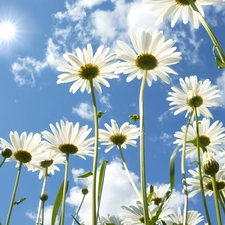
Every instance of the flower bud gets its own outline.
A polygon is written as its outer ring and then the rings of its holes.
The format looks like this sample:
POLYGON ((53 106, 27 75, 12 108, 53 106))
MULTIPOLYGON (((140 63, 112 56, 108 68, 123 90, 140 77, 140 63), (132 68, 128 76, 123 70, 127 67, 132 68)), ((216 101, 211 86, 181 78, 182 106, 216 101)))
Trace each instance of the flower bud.
POLYGON ((85 184, 82 188, 82 194, 84 195, 88 194, 89 190, 88 192, 88 189, 86 185, 85 184))
POLYGON ((48 196, 46 192, 45 192, 41 195, 40 199, 44 202, 48 199, 48 196))
POLYGON ((207 152, 205 152, 203 156, 202 170, 208 175, 212 176, 216 174, 219 170, 219 165, 217 161, 213 158, 212 154, 210 154, 207 152))
POLYGON ((1 153, 4 158, 8 158, 11 157, 12 153, 12 152, 13 151, 8 148, 6 148, 6 149, 1 152, 1 153))

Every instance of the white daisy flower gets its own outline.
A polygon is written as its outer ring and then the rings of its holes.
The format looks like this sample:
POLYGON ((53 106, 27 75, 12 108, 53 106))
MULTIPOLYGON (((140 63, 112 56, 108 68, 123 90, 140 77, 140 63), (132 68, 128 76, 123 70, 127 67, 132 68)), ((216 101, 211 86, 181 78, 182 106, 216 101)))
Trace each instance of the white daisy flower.
POLYGON ((211 87, 211 83, 209 79, 204 80, 203 82, 198 80, 197 76, 189 76, 191 77, 186 77, 184 81, 182 78, 179 79, 182 89, 176 88, 178 87, 174 87, 170 88, 175 92, 169 92, 170 97, 167 98, 168 101, 171 101, 170 106, 172 106, 173 107, 168 110, 176 110, 173 115, 176 115, 184 111, 187 111, 185 117, 196 108, 199 117, 201 113, 205 118, 213 117, 211 113, 208 109, 208 107, 212 107, 221 106, 220 102, 216 100, 220 97, 218 88, 216 85, 212 86, 211 87))
MULTIPOLYGON (((199 126, 199 139, 200 147, 204 148, 210 153, 214 155, 219 152, 219 153, 223 150, 221 145, 225 140, 225 132, 224 134, 225 129, 223 126, 222 122, 216 121, 211 125, 210 124, 210 120, 205 118, 203 118, 199 123, 198 128, 199 126)), ((193 121, 192 125, 189 126, 187 134, 186 153, 186 157, 193 157, 197 152, 197 140, 196 125, 196 121, 193 121)), ((174 144, 178 144, 181 148, 182 151, 182 149, 184 134, 186 127, 187 126, 182 126, 181 130, 183 130, 181 132, 177 132, 173 135, 177 138, 174 142, 174 144)), ((200 152, 202 153, 204 150, 200 152)))
POLYGON ((40 146, 41 148, 41 135, 37 133, 36 134, 30 133, 29 132, 28 136, 26 132, 23 132, 20 136, 17 131, 13 132, 11 131, 9 135, 10 137, 11 143, 2 138, 0 138, 0 148, 5 149, 9 149, 13 152, 12 153, 11 157, 7 158, 6 161, 15 161, 17 162, 16 167, 18 167, 20 163, 22 163, 29 168, 30 165, 38 159, 42 158, 44 161, 44 156, 41 151, 39 151, 40 146))
MULTIPOLYGON (((198 193, 201 192, 201 188, 199 180, 200 180, 199 172, 197 167, 195 170, 188 170, 188 172, 193 176, 186 178, 186 179, 188 186, 188 191, 190 192, 188 195, 190 198, 194 196, 198 193)), ((202 172, 202 176, 204 189, 205 195, 212 196, 213 194, 213 188, 212 184, 211 177, 204 173, 203 169, 202 172)), ((217 189, 220 191, 224 191, 225 189, 225 170, 218 170, 220 171, 215 174, 216 183, 217 185, 217 189)))
MULTIPOLYGON (((180 207, 178 207, 177 211, 177 215, 175 212, 170 215, 169 216, 168 218, 164 219, 167 225, 179 224, 183 224, 183 214, 180 207)), ((204 218, 198 211, 190 210, 189 212, 188 210, 187 220, 187 224, 196 225, 200 223, 204 218)))
POLYGON ((143 73, 147 70, 147 83, 150 87, 152 84, 152 80, 157 80, 157 76, 161 78, 165 83, 169 83, 168 73, 178 74, 168 66, 178 63, 181 59, 181 52, 175 52, 176 48, 177 47, 173 47, 175 41, 171 39, 166 41, 162 31, 159 32, 156 30, 153 32, 149 30, 145 31, 140 28, 138 28, 136 34, 130 32, 130 37, 133 47, 133 49, 127 44, 119 40, 118 39, 117 43, 122 50, 116 50, 119 59, 124 60, 124 61, 120 63, 119 68, 115 71, 118 73, 130 74, 127 78, 127 82, 132 81, 136 76, 139 80, 143 77, 143 73))
POLYGON ((119 148, 119 146, 122 148, 126 149, 126 145, 131 145, 135 147, 136 147, 136 141, 133 139, 138 139, 139 135, 140 135, 139 130, 140 129, 135 126, 137 125, 128 124, 130 123, 126 122, 119 128, 119 127, 115 120, 111 120, 111 122, 112 126, 109 125, 105 123, 104 125, 107 130, 101 129, 99 129, 99 141, 102 142, 101 145, 108 145, 104 152, 106 152, 110 151, 115 145, 119 148))
MULTIPOLYGON (((179 17, 181 16, 184 24, 187 24, 190 19, 196 29, 200 27, 199 26, 198 12, 194 11, 191 6, 188 0, 144 0, 144 2, 150 5, 150 11, 153 11, 158 18, 156 21, 156 25, 158 25, 164 21, 167 18, 172 15, 171 26, 171 27, 175 27, 174 26, 178 20, 179 17)), ((202 7, 202 6, 214 4, 212 3, 216 2, 220 2, 223 0, 194 0, 194 2, 201 15, 204 16, 204 11, 202 7)))
POLYGON ((90 133, 92 129, 88 129, 88 125, 81 127, 79 130, 79 123, 76 123, 74 126, 72 122, 65 121, 61 120, 59 125, 58 121, 54 127, 51 123, 50 128, 52 132, 46 131, 41 132, 43 136, 43 138, 48 141, 44 143, 47 145, 46 146, 46 150, 54 150, 63 154, 71 154, 79 156, 85 160, 85 156, 93 156, 93 151, 94 147, 90 145, 94 143, 94 138, 88 138, 87 140, 87 137, 90 133))
MULTIPOLYGON (((121 208, 128 212, 126 213, 121 213, 120 215, 123 220, 123 222, 121 223, 128 225, 139 225, 144 224, 144 220, 143 209, 142 203, 139 201, 137 201, 135 207, 134 205, 128 206, 130 207, 124 206, 121 208)), ((163 208, 163 209, 159 216, 157 221, 165 220, 163 219, 165 218, 173 212, 172 210, 165 208, 163 208)), ((150 204, 148 209, 149 213, 149 217, 151 219, 156 213, 158 209, 158 206, 154 204, 150 204)))
POLYGON ((103 225, 109 224, 118 225, 122 225, 122 220, 119 216, 109 215, 108 213, 108 218, 103 217, 102 215, 100 224, 103 225))
POLYGON ((90 80, 92 80, 95 87, 100 94, 102 91, 100 84, 102 84, 109 88, 110 85, 106 79, 118 78, 119 76, 114 73, 117 62, 113 61, 116 55, 114 54, 108 54, 110 49, 108 48, 104 49, 104 45, 99 47, 94 55, 93 54, 92 46, 88 43, 87 47, 82 50, 79 48, 76 49, 76 55, 69 53, 64 54, 63 57, 70 63, 68 64, 59 60, 55 61, 60 65, 57 68, 57 70, 64 73, 58 76, 57 84, 63 83, 74 82, 70 88, 70 92, 75 93, 79 88, 82 93, 86 89, 89 94, 91 90, 90 85, 90 80))

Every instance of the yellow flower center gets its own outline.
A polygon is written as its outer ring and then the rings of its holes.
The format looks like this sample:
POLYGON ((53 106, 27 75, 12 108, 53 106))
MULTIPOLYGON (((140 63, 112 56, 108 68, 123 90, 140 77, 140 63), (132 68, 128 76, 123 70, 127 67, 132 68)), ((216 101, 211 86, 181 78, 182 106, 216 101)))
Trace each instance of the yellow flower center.
POLYGON ((162 198, 160 197, 155 197, 157 198, 153 198, 150 200, 155 202, 153 203, 158 206, 160 206, 158 205, 162 202, 162 198))
POLYGON ((32 156, 28 151, 24 150, 16 150, 18 151, 14 152, 14 155, 15 159, 22 163, 27 163, 31 161, 32 157, 32 156))
MULTIPOLYGON (((225 188, 225 182, 223 181, 216 181, 217 190, 219 191, 225 188)), ((212 183, 210 180, 205 186, 206 189, 209 190, 213 191, 213 188, 212 183)))
MULTIPOLYGON (((208 136, 201 135, 199 138, 199 142, 200 146, 204 146, 205 147, 209 145, 210 143, 210 138, 206 137, 208 136)), ((193 141, 195 142, 192 144, 195 144, 193 145, 197 147, 197 136, 196 139, 195 137, 193 141)))
MULTIPOLYGON (((190 5, 189 1, 187 0, 176 0, 176 3, 179 5, 186 6, 190 5)), ((192 0, 195 2, 196 2, 196 0, 192 0)))
POLYGON ((141 223, 144 223, 144 216, 141 216, 139 219, 141 223))
POLYGON ((79 72, 78 70, 78 75, 83 79, 84 79, 88 80, 93 79, 99 75, 100 73, 99 67, 96 65, 89 63, 87 64, 86 64, 83 66, 81 66, 79 72))
POLYGON ((140 55, 137 58, 135 63, 138 68, 142 70, 151 70, 157 67, 158 63, 158 59, 157 61, 156 57, 149 53, 144 53, 140 55))
POLYGON ((69 154, 74 154, 78 152, 78 149, 75 145, 71 144, 61 144, 58 148, 62 153, 69 154))
POLYGON ((53 161, 52 158, 51 160, 47 160, 41 161, 40 166, 44 168, 47 168, 52 165, 53 161))
POLYGON ((126 135, 118 133, 116 134, 115 134, 110 137, 110 141, 116 145, 119 146, 121 146, 127 139, 126 135))
POLYGON ((203 104, 203 100, 201 96, 197 95, 190 98, 187 98, 186 102, 188 103, 186 104, 193 108, 195 108, 199 107, 203 104))

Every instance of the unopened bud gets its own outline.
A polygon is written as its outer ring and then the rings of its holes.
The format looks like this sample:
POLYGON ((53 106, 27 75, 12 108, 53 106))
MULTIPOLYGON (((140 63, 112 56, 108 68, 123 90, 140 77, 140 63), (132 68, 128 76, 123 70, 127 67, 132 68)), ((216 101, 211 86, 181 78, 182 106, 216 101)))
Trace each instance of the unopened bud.
POLYGON ((212 154, 210 154, 207 152, 206 151, 203 155, 203 157, 202 170, 208 175, 212 176, 216 174, 219 170, 219 163, 213 158, 212 154))
POLYGON ((82 189, 82 194, 84 195, 88 194, 89 191, 88 190, 87 186, 85 184, 82 189))
POLYGON ((48 199, 48 196, 46 192, 45 192, 41 195, 40 199, 44 202, 48 199))
POLYGON ((8 158, 11 157, 12 153, 12 152, 13 151, 8 148, 6 148, 6 149, 1 152, 1 153, 4 158, 8 158))

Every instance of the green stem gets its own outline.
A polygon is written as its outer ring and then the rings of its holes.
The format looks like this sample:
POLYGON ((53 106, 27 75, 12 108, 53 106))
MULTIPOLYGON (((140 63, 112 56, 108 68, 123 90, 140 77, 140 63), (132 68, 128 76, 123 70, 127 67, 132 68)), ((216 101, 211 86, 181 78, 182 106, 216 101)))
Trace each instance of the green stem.
POLYGON ((42 201, 42 223, 40 224, 44 225, 45 224, 44 221, 44 205, 45 201, 42 201))
POLYGON ((61 216, 61 220, 60 225, 64 225, 65 213, 65 203, 67 188, 68 171, 69 165, 69 153, 66 153, 66 159, 65 168, 64 179, 63 188, 62 201, 61 216))
POLYGON ((225 200, 223 195, 223 191, 219 191, 219 198, 220 204, 223 210, 224 215, 225 213, 225 200))
POLYGON ((214 195, 214 199, 216 211, 218 225, 222 225, 221 215, 220 210, 218 199, 219 195, 218 197, 218 191, 216 182, 215 175, 212 175, 211 178, 213 189, 214 195))
POLYGON ((206 201, 204 188, 203 181, 201 166, 200 147, 199 142, 199 130, 198 119, 197 110, 198 109, 194 108, 195 117, 196 121, 196 126, 197 142, 197 150, 198 164, 198 168, 199 176, 201 191, 202 198, 205 212, 208 224, 209 225, 211 225, 211 222, 209 214, 207 205, 206 201))
MULTIPOLYGON (((45 171, 43 183, 41 193, 40 197, 41 196, 44 194, 47 181, 47 168, 45 168, 45 171)), ((40 218, 40 214, 42 207, 42 202, 44 202, 40 199, 39 201, 38 212, 37 211, 36 225, 40 224, 39 223, 40 218)), ((43 223, 43 217, 42 219, 42 225, 43 223)))
POLYGON ((181 164, 181 168, 182 178, 184 193, 184 206, 183 221, 183 225, 185 225, 187 224, 188 208, 188 194, 187 187, 186 176, 185 167, 186 149, 187 135, 189 126, 193 115, 193 111, 192 111, 189 117, 184 134, 183 145, 182 157, 181 164))
POLYGON ((22 162, 19 162, 19 165, 17 174, 15 182, 13 191, 10 204, 7 217, 6 221, 6 225, 9 225, 10 220, 12 211, 14 204, 15 197, 17 189, 20 176, 22 167, 22 164, 23 166, 22 162))
POLYGON ((145 149, 144 136, 145 132, 144 125, 144 89, 146 84, 147 74, 147 70, 145 70, 143 76, 140 90, 139 101, 139 105, 140 123, 140 173, 141 183, 142 201, 143 207, 144 213, 143 211, 144 217, 145 225, 147 225, 149 221, 149 217, 147 200, 146 187, 146 176, 145 153, 145 149))
POLYGON ((76 220, 75 220, 77 217, 82 205, 84 201, 85 195, 83 195, 83 197, 79 207, 76 213, 75 218, 73 221, 72 225, 75 225, 76 220))
POLYGON ((215 48, 216 48, 219 54, 222 61, 223 62, 225 62, 225 55, 221 46, 219 42, 214 34, 214 33, 204 18, 201 14, 197 7, 196 6, 193 0, 188 0, 190 5, 191 5, 192 9, 198 13, 198 17, 201 23, 207 32, 213 43, 215 48))
POLYGON ((92 98, 93 105, 94 121, 94 129, 95 139, 94 144, 95 142, 94 150, 93 167, 92 186, 92 225, 97 225, 97 219, 96 200, 96 184, 97 172, 98 154, 98 136, 99 138, 98 124, 97 107, 95 95, 94 90, 93 81, 94 80, 90 79, 90 83, 92 98))
POLYGON ((1 163, 0 165, 0 169, 4 163, 6 159, 7 158, 4 158, 1 163))
POLYGON ((137 187, 132 178, 126 163, 122 150, 121 145, 118 146, 119 148, 120 153, 124 168, 125 168, 127 175, 131 184, 132 184, 133 188, 140 199, 141 200, 142 198, 140 193, 137 187))

